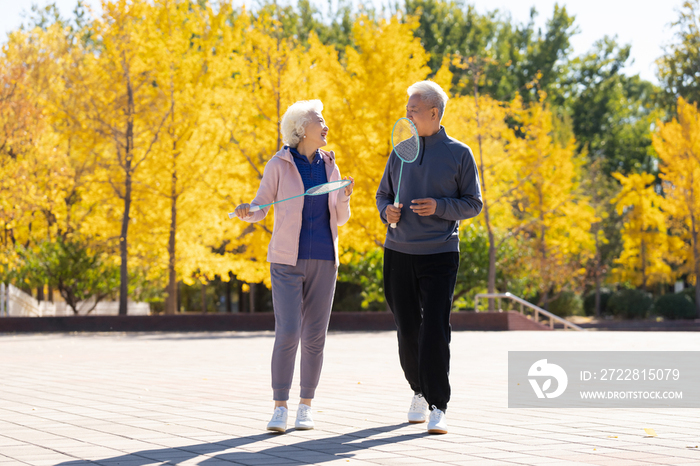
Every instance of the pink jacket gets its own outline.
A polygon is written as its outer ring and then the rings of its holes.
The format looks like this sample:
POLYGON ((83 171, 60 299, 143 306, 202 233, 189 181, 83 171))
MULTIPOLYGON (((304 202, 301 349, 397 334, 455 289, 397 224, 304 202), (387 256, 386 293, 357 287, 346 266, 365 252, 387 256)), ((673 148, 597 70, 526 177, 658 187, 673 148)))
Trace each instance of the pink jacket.
MULTIPOLYGON (((275 204, 274 224, 267 257, 268 262, 296 266, 299 244, 299 238, 302 222, 302 212, 305 196, 275 204)), ((279 200, 303 194, 305 191, 302 179, 293 160, 293 156, 288 149, 282 149, 266 164, 261 182, 255 198, 250 205, 264 205, 279 200)), ((339 266, 338 251, 338 226, 345 224, 350 217, 349 196, 345 196, 345 189, 329 193, 330 226, 334 241, 335 257, 335 266, 339 266)), ((342 179, 336 164, 334 152, 320 151, 321 156, 325 164, 328 182, 342 179)), ((251 213, 251 217, 245 220, 252 223, 264 219, 270 207, 251 213)))

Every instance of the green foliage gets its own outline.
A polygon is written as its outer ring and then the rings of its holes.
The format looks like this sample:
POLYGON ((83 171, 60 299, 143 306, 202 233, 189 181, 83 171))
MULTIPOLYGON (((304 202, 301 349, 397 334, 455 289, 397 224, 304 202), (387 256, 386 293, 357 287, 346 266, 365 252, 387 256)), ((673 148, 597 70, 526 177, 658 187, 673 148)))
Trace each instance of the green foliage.
POLYGON ((488 236, 485 226, 477 222, 471 222, 461 227, 460 232, 460 247, 459 270, 457 278, 457 285, 455 291, 455 300, 471 290, 483 288, 487 287, 489 262, 488 251, 488 236))
POLYGON ((614 293, 609 299, 607 305, 608 311, 617 317, 627 319, 644 318, 648 316, 653 304, 652 298, 650 294, 644 291, 636 289, 624 289, 614 293))
POLYGON ((55 241, 46 241, 40 244, 36 250, 24 249, 20 251, 20 257, 25 261, 18 273, 24 277, 24 283, 35 286, 47 284, 58 290, 62 297, 75 314, 78 314, 77 304, 82 301, 92 300, 93 307, 86 311, 91 312, 98 303, 108 297, 113 296, 119 286, 119 267, 115 264, 105 261, 102 253, 93 249, 86 240, 78 239, 66 239, 60 238, 55 241))
POLYGON ((383 285, 383 249, 377 248, 366 253, 350 252, 352 258, 346 263, 340 263, 338 281, 356 285, 360 287, 357 289, 361 298, 360 305, 361 309, 354 310, 380 310, 382 311, 386 309, 383 285))
POLYGON ((700 68, 700 0, 685 0, 679 12, 679 18, 674 24, 676 41, 666 47, 664 55, 657 61, 658 69, 657 75, 664 89, 663 103, 670 115, 674 115, 678 97, 682 97, 690 103, 700 103, 700 82, 697 78, 697 73, 700 68))
MULTIPOLYGON (((568 68, 567 56, 570 51, 570 38, 576 31, 573 17, 566 12, 566 8, 556 5, 544 31, 535 28, 534 18, 538 13, 532 8, 530 21, 523 25, 513 24, 509 16, 496 10, 483 15, 478 14, 474 7, 461 1, 417 0, 407 0, 405 10, 408 15, 419 15, 420 25, 415 33, 431 56, 429 65, 435 74, 445 58, 454 55, 465 57, 478 57, 488 60, 483 81, 479 84, 481 91, 499 100, 511 100, 520 94, 525 102, 537 102, 539 90, 545 91, 558 106, 564 98, 564 81, 568 68)), ((453 69, 454 75, 453 84, 464 93, 472 93, 471 77, 468 70, 453 69)))
POLYGON ((583 304, 580 296, 572 291, 565 290, 559 293, 557 297, 549 302, 548 310, 554 314, 561 317, 566 317, 574 315, 583 315, 583 304))
POLYGON ((589 54, 575 59, 572 64, 573 72, 571 77, 572 91, 569 105, 573 128, 579 151, 587 151, 590 161, 602 160, 601 170, 609 177, 614 171, 626 174, 643 172, 656 173, 657 169, 651 146, 650 126, 659 115, 654 103, 658 90, 656 86, 635 76, 629 77, 621 73, 630 58, 630 46, 621 46, 613 39, 606 37, 596 43, 589 54))
MULTIPOLYGON (((624 221, 609 202, 615 195, 619 185, 611 182, 610 174, 617 171, 626 174, 645 171, 654 175, 658 174, 656 154, 650 143, 650 131, 656 118, 661 115, 658 100, 659 89, 636 76, 625 76, 623 70, 629 62, 630 47, 604 37, 589 53, 577 58, 571 55, 570 39, 576 32, 574 17, 569 15, 565 7, 557 6, 548 13, 546 25, 541 29, 535 26, 536 11, 532 9, 530 21, 522 24, 514 22, 507 12, 495 10, 481 15, 467 0, 407 0, 389 7, 390 13, 406 23, 409 15, 415 15, 419 26, 405 38, 397 39, 396 45, 414 37, 418 38, 429 55, 428 64, 434 75, 447 59, 460 58, 463 65, 466 58, 475 57, 483 66, 483 77, 478 83, 480 95, 493 97, 508 106, 518 96, 522 97, 525 109, 537 102, 541 91, 546 93, 546 103, 555 115, 555 126, 543 132, 565 144, 571 135, 575 136, 578 152, 588 156, 585 164, 590 180, 581 184, 581 191, 590 198, 600 220, 594 227, 597 254, 593 270, 589 259, 578 261, 576 265, 588 270, 588 286, 592 277, 597 277, 604 282, 622 248, 621 232, 624 221), (593 167, 600 172, 592 176, 593 167)), ((384 40, 368 39, 363 50, 358 44, 362 43, 359 25, 353 36, 353 24, 362 15, 362 24, 372 30, 386 15, 384 10, 380 13, 367 6, 356 6, 347 0, 328 3, 326 7, 309 0, 282 3, 272 0, 263 0, 255 5, 252 14, 253 19, 268 16, 274 21, 252 21, 246 26, 270 28, 261 34, 272 40, 267 41, 251 37, 255 30, 247 29, 243 35, 245 40, 238 40, 234 37, 231 42, 202 41, 207 34, 201 31, 194 34, 184 27, 185 43, 197 44, 197 50, 217 51, 197 65, 190 66, 194 70, 215 70, 222 50, 236 50, 229 58, 240 55, 244 61, 221 62, 227 74, 235 76, 230 81, 221 79, 219 75, 207 73, 201 88, 196 88, 197 79, 188 78, 177 81, 185 84, 180 92, 175 88, 177 99, 174 121, 189 121, 185 116, 199 112, 190 102, 201 101, 207 93, 216 94, 215 104, 205 104, 202 108, 257 109, 257 115, 247 122, 245 110, 232 112, 224 124, 233 132, 224 138, 241 147, 264 147, 262 134, 272 134, 277 141, 277 128, 274 122, 275 115, 289 103, 290 99, 305 98, 305 94, 314 90, 325 89, 319 97, 327 104, 329 120, 342 122, 331 126, 339 129, 333 139, 336 151, 348 161, 357 159, 349 148, 357 145, 345 134, 356 134, 347 127, 357 113, 361 126, 366 127, 370 117, 357 112, 361 109, 374 108, 376 101, 364 102, 367 87, 361 77, 373 69, 356 66, 344 82, 338 70, 349 69, 349 56, 356 52, 360 57, 377 56, 389 49, 388 57, 395 53, 395 47, 384 40), (255 95, 255 105, 239 104, 247 101, 237 92, 248 70, 251 74, 250 83, 262 83, 260 89, 268 85, 263 82, 273 69, 283 78, 289 65, 296 62, 297 51, 301 56, 313 50, 314 34, 319 38, 321 43, 334 46, 339 55, 337 63, 335 53, 330 53, 330 61, 319 60, 326 52, 321 50, 312 61, 297 61, 308 70, 311 63, 322 63, 313 73, 320 75, 324 69, 331 69, 333 79, 326 81, 308 81, 308 87, 296 83, 306 83, 308 79, 293 71, 295 77, 289 82, 279 81, 278 88, 271 87, 267 96, 260 91, 252 93, 244 92, 245 96, 255 95), (244 44, 254 44, 254 49, 260 52, 260 57, 245 49, 244 44), (186 95, 190 88, 195 89, 196 99, 187 100, 186 95), (351 86, 362 81, 359 90, 353 91, 351 86), (249 140, 241 140, 241 134, 253 135, 249 140), (341 91, 338 97, 332 87, 337 86, 341 91)), ((81 92, 72 92, 76 85, 85 82, 83 90, 98 83, 101 89, 123 89, 103 80, 116 74, 108 71, 98 80, 98 67, 84 74, 76 73, 89 63, 81 59, 72 63, 81 53, 87 58, 105 56, 105 35, 91 35, 97 29, 80 1, 71 19, 61 18, 55 5, 34 8, 26 23, 29 30, 36 26, 48 32, 52 24, 63 26, 65 31, 55 35, 66 34, 67 51, 75 51, 75 55, 61 55, 61 48, 57 44, 55 50, 47 46, 47 57, 53 54, 68 65, 63 72, 54 67, 38 68, 37 75, 59 77, 65 74, 65 79, 50 79, 52 83, 65 82, 71 85, 51 90, 58 95, 73 95, 77 100, 66 99, 61 108, 68 109, 79 108, 75 102, 81 102, 81 92), (96 77, 92 85, 87 79, 88 75, 96 77)), ((678 41, 667 48, 665 56, 660 60, 660 79, 663 84, 670 108, 675 109, 675 96, 682 95, 692 102, 699 100, 700 90, 695 74, 700 65, 700 31, 698 24, 700 0, 686 1, 675 25, 678 41)), ((340 283, 336 306, 349 309, 384 309, 382 274, 382 251, 378 248, 367 254, 347 252, 342 258, 345 263, 350 256, 350 263, 341 267, 339 278, 340 283)), ((471 308, 470 300, 475 293, 485 291, 487 287, 488 259, 488 244, 486 232, 479 219, 462 225, 460 240, 460 268, 455 297, 455 308, 471 308)), ((133 242, 163 226, 153 227, 146 222, 153 222, 148 213, 162 210, 162 206, 147 202, 140 208, 140 200, 134 200, 133 211, 141 210, 130 225, 129 255, 138 259, 138 266, 130 264, 129 292, 134 299, 160 306, 164 296, 165 276, 148 268, 155 261, 139 260, 133 242)), ((522 235, 498 244, 496 287, 523 296, 545 287, 542 282, 551 281, 549 277, 543 279, 536 273, 539 267, 531 263, 522 235)), ((367 239, 368 247, 358 246, 358 239, 377 226, 376 215, 371 209, 357 209, 361 193, 372 191, 371 170, 363 168, 365 160, 354 165, 345 162, 342 167, 349 172, 353 170, 359 183, 366 182, 363 187, 358 186, 353 206, 353 219, 341 234, 341 242, 348 237, 354 238, 347 243, 360 250, 374 247, 375 238, 367 239), (372 221, 357 220, 360 212, 371 215, 372 221), (350 234, 349 229, 362 225, 350 234), (362 176, 357 176, 360 168, 362 176)), ((38 242, 47 236, 32 213, 41 210, 29 203, 28 216, 4 223, 6 256, 13 255, 15 241, 38 249, 38 242), (29 234, 21 231, 22 225, 28 225, 29 234)), ((91 120, 81 113, 75 113, 74 121, 79 121, 74 134, 67 130, 62 133, 69 136, 61 143, 71 147, 71 154, 93 154, 95 149, 89 145, 98 132, 82 128, 91 120)), ((219 244, 201 236, 199 232, 188 239, 178 239, 178 264, 187 263, 189 268, 203 267, 202 252, 189 246, 219 244)), ((172 63, 177 69, 176 75, 185 76, 179 71, 188 70, 184 64, 191 62, 177 53, 171 55, 176 35, 160 34, 171 38, 165 47, 156 47, 144 28, 143 43, 136 49, 144 49, 145 44, 162 54, 152 63, 172 63)), ((473 67, 460 66, 460 60, 455 60, 450 67, 453 76, 451 91, 455 94, 473 94, 473 67)), ((75 196, 57 195, 55 191, 48 191, 47 199, 69 199, 84 196, 85 202, 77 202, 78 207, 98 212, 89 202, 102 203, 102 198, 96 194, 90 199, 91 193, 98 192, 90 187, 83 190, 74 190, 75 196)), ((141 23, 146 24, 149 15, 139 15, 137 8, 132 19, 130 4, 154 2, 122 2, 122 6, 113 11, 124 10, 123 21, 114 24, 132 25, 138 30, 141 23)), ((65 226, 52 226, 56 218, 77 219, 79 211, 65 213, 46 208, 51 237, 59 231, 73 231, 65 226)), ((205 13, 207 2, 199 1, 188 3, 190 12, 172 24, 191 24, 194 19, 205 13)), ((240 26, 235 19, 246 15, 241 8, 232 7, 226 28, 220 30, 212 26, 212 37, 223 34, 224 29, 233 33, 240 26)), ((89 217, 85 223, 91 227, 82 230, 88 235, 103 234, 107 237, 116 238, 112 224, 89 224, 89 217)), ((508 124, 518 136, 517 140, 509 141, 514 147, 523 141, 526 135, 516 113, 507 117, 508 124)), ((26 287, 44 286, 48 279, 35 271, 23 274, 20 281, 26 287)), ((200 147, 203 154, 210 150, 202 142, 210 138, 202 132, 202 141, 188 135, 187 125, 179 123, 172 128, 183 128, 182 141, 191 140, 194 147, 200 147)), ((202 128, 221 123, 207 111, 193 120, 197 135, 202 128)), ((242 168, 247 162, 232 162, 234 150, 214 144, 219 152, 211 152, 212 160, 226 152, 227 165, 242 168)), ((143 109, 153 108, 154 112, 144 111, 148 121, 160 121, 165 110, 157 106, 139 104, 143 109)), ((169 157, 173 146, 167 138, 160 137, 154 150, 169 157)), ((395 73, 381 69, 377 76, 365 81, 376 84, 386 76, 406 76, 404 70, 395 73)), ((171 76, 172 67, 163 65, 162 76, 152 82, 160 86, 164 76, 171 76)), ((95 93, 99 99, 85 100, 91 104, 105 97, 106 101, 118 102, 103 91, 95 93)), ((16 62, 22 69, 32 64, 22 55, 17 55, 16 62)), ((497 167, 499 176, 503 175, 505 165, 513 164, 504 158, 497 167)), ((181 170, 178 182, 182 188, 193 182, 182 177, 185 172, 181 170)), ((241 232, 230 230, 225 239, 242 237, 241 232)), ((561 277, 570 282, 572 273, 555 273, 552 277, 561 277)), ((138 70, 134 76, 140 76, 154 72, 155 68, 138 70)), ((386 108, 400 111, 400 106, 393 107, 397 99, 391 98, 386 108)), ((159 244, 151 250, 158 251, 166 243, 160 238, 151 244, 159 244)), ((61 128, 69 118, 52 122, 53 128, 61 128)), ((381 117, 376 117, 369 126, 380 129, 381 117)), ((184 293, 192 292, 192 305, 195 310, 197 287, 184 293)), ((178 209, 178 218, 188 218, 192 216, 178 209)), ((497 241, 509 233, 495 231, 497 241)), ((8 206, 18 204, 3 194, 8 206)), ((226 178, 217 170, 211 170, 215 177, 226 178)), ((242 267, 237 273, 255 268, 251 265, 242 267)), ((117 114, 114 127, 123 127, 117 114)), ((55 110, 45 110, 46 115, 59 115, 55 110)), ((579 218, 575 213, 567 212, 568 219, 579 218)), ((406 95, 402 84, 396 94, 406 95)), ((216 272, 225 274, 226 268, 222 265, 216 272)), ((238 195, 242 190, 237 187, 230 191, 238 195)), ((11 180, 18 177, 6 175, 0 178, 11 180)), ((453 114, 469 116, 470 112, 457 112, 453 114)), ((213 20, 213 17, 203 20, 202 26, 213 20)), ((378 148, 378 138, 369 145, 378 148)), ((192 275, 178 272, 181 279, 192 275)), ((170 11, 167 7, 148 11, 170 11)), ((101 112, 99 120, 104 121, 106 113, 101 112)), ((169 134, 174 135, 178 132, 169 127, 169 134)), ((142 178, 136 186, 142 186, 146 175, 142 178)), ((50 63, 52 60, 40 60, 36 63, 50 63)), ((454 110, 457 99, 452 99, 451 104, 454 110)), ((188 227, 181 231, 178 225, 178 238, 188 227)), ((450 133, 456 125, 447 125, 450 133)), ((190 168, 180 156, 179 162, 190 168)), ((228 2, 214 2, 224 7, 228 2)), ((107 180, 114 177, 100 180, 107 187, 107 180)), ((57 152, 52 146, 47 153, 57 152)), ((511 186, 516 191, 523 191, 517 186, 511 186)), ((204 155, 197 155, 196 159, 203 160, 204 155)), ((86 167, 82 161, 75 166, 86 167)), ((475 149, 475 142, 467 142, 475 149)), ((76 175, 76 183, 83 180, 76 175)), ((30 88, 39 88, 32 82, 30 88)), ((179 198, 187 201, 187 195, 179 198)), ((261 233, 258 238, 267 238, 261 233)), ((503 201, 501 205, 512 205, 503 201)), ((202 210, 194 207, 193 212, 202 210)), ((198 223, 190 219, 190 224, 198 223)))
POLYGON ((276 1, 266 0, 254 14, 258 16, 264 14, 268 14, 279 21, 280 26, 278 31, 281 38, 296 40, 304 46, 308 46, 308 41, 311 33, 316 34, 324 45, 334 45, 338 51, 343 53, 346 46, 353 46, 351 36, 353 23, 356 18, 352 11, 352 3, 341 0, 334 11, 329 4, 329 9, 326 16, 308 0, 299 0, 295 6, 291 4, 283 6, 279 5, 276 1))
POLYGON ((149 269, 143 266, 129 270, 129 280, 128 282, 130 298, 138 302, 146 302, 150 304, 152 309, 160 309, 164 304, 166 295, 167 271, 163 269, 157 268, 149 269))
POLYGON ((670 320, 679 319, 694 319, 696 316, 695 306, 691 298, 686 293, 680 293, 676 294, 669 294, 663 295, 657 298, 654 304, 654 312, 658 315, 670 320))
MULTIPOLYGON (((453 302, 454 310, 472 310, 474 306, 474 296, 479 293, 484 293, 488 291, 488 271, 489 267, 488 246, 488 233, 485 225, 477 221, 463 222, 460 228, 460 262, 453 302)), ((506 290, 518 296, 523 296, 527 294, 534 288, 532 278, 519 266, 520 256, 523 252, 515 240, 503 242, 497 250, 496 265, 496 279, 497 289, 506 290)), ((504 306, 510 305, 507 300, 502 302, 504 306)))
MULTIPOLYGON (((586 316, 595 316, 595 300, 596 294, 595 290, 594 290, 585 295, 583 302, 583 309, 586 316)), ((609 313, 607 308, 608 302, 613 293, 610 289, 601 286, 600 291, 600 312, 601 316, 609 313)))

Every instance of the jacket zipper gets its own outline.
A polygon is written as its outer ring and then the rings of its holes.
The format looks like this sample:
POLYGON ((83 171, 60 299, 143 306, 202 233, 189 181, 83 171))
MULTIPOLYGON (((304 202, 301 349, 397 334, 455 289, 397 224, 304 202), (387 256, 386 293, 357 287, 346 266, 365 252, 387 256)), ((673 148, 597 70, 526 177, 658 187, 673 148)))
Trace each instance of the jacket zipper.
POLYGON ((425 150, 425 138, 423 137, 420 138, 421 142, 421 155, 419 163, 419 165, 422 165, 423 158, 425 150))

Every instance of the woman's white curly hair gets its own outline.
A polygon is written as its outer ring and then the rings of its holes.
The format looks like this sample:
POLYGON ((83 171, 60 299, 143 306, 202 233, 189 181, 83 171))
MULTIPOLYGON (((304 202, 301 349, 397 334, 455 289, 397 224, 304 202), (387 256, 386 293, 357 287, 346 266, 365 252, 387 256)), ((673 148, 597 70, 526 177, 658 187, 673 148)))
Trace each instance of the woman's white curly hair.
POLYGON ((321 113, 323 110, 323 103, 319 100, 297 101, 289 107, 282 118, 281 127, 282 138, 285 145, 296 148, 303 138, 305 133, 305 128, 308 123, 312 121, 314 111, 321 113))

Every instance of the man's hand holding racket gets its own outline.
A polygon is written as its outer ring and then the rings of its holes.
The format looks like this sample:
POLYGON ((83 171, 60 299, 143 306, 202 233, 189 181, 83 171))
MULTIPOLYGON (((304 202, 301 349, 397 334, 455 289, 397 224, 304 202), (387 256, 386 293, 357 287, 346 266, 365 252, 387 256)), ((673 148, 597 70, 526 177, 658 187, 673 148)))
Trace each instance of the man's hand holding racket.
POLYGON ((408 118, 400 118, 394 125, 392 131, 391 140, 393 148, 393 153, 400 159, 401 163, 393 206, 387 206, 385 213, 391 228, 396 228, 401 215, 401 210, 402 205, 399 200, 399 194, 404 163, 412 163, 417 159, 420 143, 417 131, 413 123, 408 118))
POLYGON ((398 207, 390 204, 386 208, 386 214, 387 220, 390 224, 394 224, 398 223, 401 217, 401 209, 403 206, 403 204, 399 204, 398 207))

